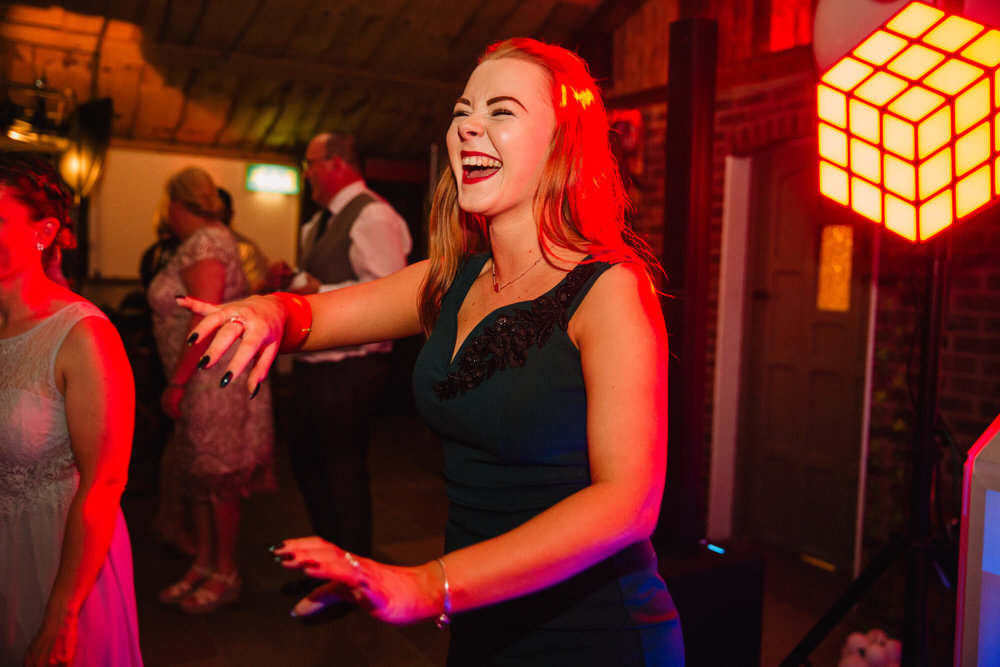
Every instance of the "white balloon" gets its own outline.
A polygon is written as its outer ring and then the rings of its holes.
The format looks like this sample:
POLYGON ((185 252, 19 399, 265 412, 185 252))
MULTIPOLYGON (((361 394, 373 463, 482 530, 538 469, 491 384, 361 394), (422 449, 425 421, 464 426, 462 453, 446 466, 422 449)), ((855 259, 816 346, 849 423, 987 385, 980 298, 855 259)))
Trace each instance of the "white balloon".
POLYGON ((845 651, 855 654, 859 654, 869 643, 865 634, 858 632, 854 632, 849 635, 845 643, 845 651))
POLYGON ((884 646, 878 643, 871 643, 865 650, 865 656, 867 664, 871 667, 887 667, 889 661, 887 652, 884 646))
POLYGON ((901 641, 894 639, 888 639, 886 643, 886 649, 890 662, 894 662, 897 663, 901 661, 902 647, 901 641))
POLYGON ((877 628, 869 631, 866 636, 869 642, 869 643, 884 644, 888 638, 886 634, 883 630, 877 628))
MULTIPOLYGON (((907 4, 911 0, 818 0, 814 16, 813 45, 814 55, 819 73, 824 72, 861 42, 878 27, 907 4)), ((936 4, 932 1, 927 4, 936 4)))
POLYGON ((969 19, 987 24, 993 27, 1000 27, 1000 4, 995 0, 964 0, 964 6, 961 15, 969 19))

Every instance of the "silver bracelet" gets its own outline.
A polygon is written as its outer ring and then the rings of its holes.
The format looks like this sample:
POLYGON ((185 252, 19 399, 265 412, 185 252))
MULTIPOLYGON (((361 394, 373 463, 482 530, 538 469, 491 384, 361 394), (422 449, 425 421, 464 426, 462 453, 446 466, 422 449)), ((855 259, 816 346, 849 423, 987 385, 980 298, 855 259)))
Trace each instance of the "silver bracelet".
POLYGON ((443 578, 444 582, 443 587, 444 594, 443 599, 443 610, 434 623, 439 629, 443 629, 450 624, 450 616, 452 612, 452 603, 449 583, 448 581, 446 568, 442 558, 435 558, 442 570, 443 578))

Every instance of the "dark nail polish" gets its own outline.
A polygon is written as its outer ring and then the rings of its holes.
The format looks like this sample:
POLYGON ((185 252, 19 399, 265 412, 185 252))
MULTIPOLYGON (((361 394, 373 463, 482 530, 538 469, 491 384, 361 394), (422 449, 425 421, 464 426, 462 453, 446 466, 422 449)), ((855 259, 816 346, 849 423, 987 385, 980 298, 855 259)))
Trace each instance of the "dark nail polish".
POLYGON ((199 361, 197 365, 198 369, 204 369, 210 361, 210 357, 208 355, 204 355, 199 361))
POLYGON ((253 399, 258 393, 261 387, 261 383, 258 383, 255 388, 250 397, 250 399, 253 399))
POLYGON ((272 553, 284 547, 284 542, 282 541, 277 543, 276 543, 269 546, 268 549, 272 553))
POLYGON ((199 334, 195 332, 190 335, 187 340, 188 345, 193 345, 197 340, 199 336, 199 334))
POLYGON ((274 556, 275 562, 280 563, 288 561, 294 558, 294 554, 277 554, 274 556))
POLYGON ((185 298, 186 295, 182 294, 175 294, 175 299, 178 299, 185 298))
POLYGON ((220 388, 226 387, 230 382, 233 376, 232 371, 227 371, 222 378, 220 382, 220 388))

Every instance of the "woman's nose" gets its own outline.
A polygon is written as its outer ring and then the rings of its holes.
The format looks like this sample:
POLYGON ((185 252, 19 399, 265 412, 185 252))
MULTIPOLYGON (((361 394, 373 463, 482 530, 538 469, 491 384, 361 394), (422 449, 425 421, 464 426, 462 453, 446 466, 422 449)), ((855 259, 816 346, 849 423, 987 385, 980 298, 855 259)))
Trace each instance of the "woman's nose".
POLYGON ((459 123, 458 128, 460 138, 465 139, 473 138, 482 134, 482 128, 481 124, 475 116, 471 115, 462 118, 459 123))

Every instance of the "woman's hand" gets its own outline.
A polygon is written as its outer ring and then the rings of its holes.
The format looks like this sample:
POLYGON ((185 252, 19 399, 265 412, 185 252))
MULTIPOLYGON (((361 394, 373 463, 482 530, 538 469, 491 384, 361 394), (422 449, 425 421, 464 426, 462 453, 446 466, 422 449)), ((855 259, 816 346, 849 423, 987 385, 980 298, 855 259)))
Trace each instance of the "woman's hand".
POLYGON ((72 665, 76 654, 78 618, 76 615, 66 614, 58 619, 46 617, 41 628, 30 644, 24 657, 23 664, 27 667, 58 665, 72 665))
POLYGON ((247 378, 248 391, 254 392, 260 382, 264 380, 277 354, 287 313, 280 299, 272 296, 252 296, 245 300, 217 305, 189 297, 179 297, 176 303, 202 318, 188 338, 189 345, 200 340, 213 340, 205 352, 208 360, 203 367, 211 367, 234 343, 239 346, 228 368, 236 378, 249 364, 253 364, 247 378))
POLYGON ((337 600, 345 600, 355 603, 374 617, 393 624, 402 625, 437 616, 443 610, 443 574, 438 564, 433 562, 417 567, 400 567, 387 565, 353 555, 317 536, 287 540, 273 550, 277 560, 286 568, 298 570, 311 577, 327 579, 331 582, 316 589, 300 602, 293 611, 297 615, 304 616, 337 600))

